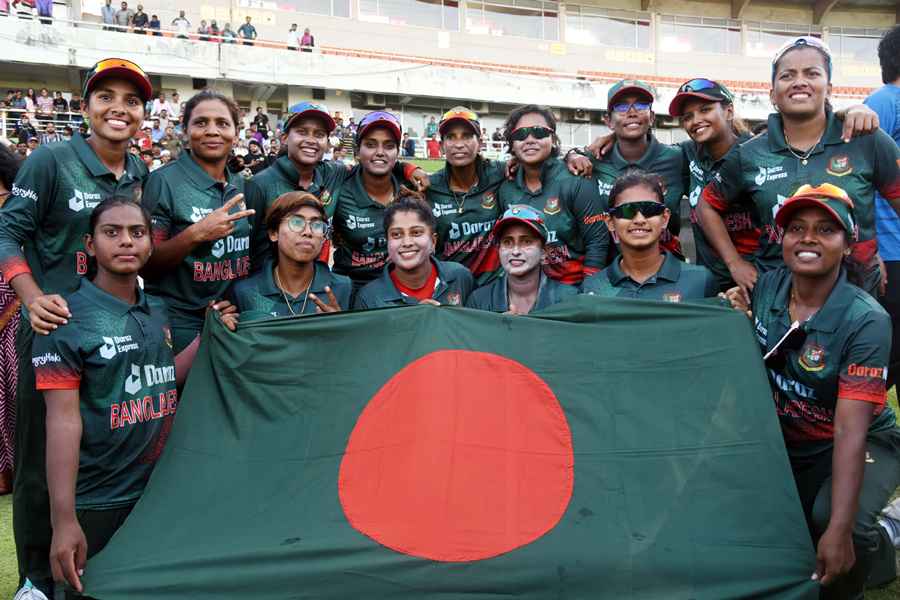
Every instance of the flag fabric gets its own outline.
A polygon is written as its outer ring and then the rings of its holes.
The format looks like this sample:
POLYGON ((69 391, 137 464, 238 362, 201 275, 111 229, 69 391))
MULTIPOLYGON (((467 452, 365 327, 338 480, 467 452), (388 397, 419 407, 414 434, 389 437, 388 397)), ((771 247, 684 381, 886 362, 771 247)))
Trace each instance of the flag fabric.
POLYGON ((578 296, 528 317, 426 305, 243 322, 234 334, 210 316, 169 437, 143 497, 107 547, 88 562, 83 580, 86 594, 102 600, 271 598, 336 599, 380 598, 430 600, 506 598, 801 599, 816 599, 815 556, 796 492, 759 351, 747 316, 728 307, 578 296))

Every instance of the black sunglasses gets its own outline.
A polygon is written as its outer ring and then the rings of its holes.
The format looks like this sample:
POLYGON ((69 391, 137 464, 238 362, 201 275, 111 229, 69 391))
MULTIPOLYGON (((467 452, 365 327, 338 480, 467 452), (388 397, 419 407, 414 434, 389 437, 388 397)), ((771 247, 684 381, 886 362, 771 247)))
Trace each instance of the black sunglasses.
POLYGON ((510 139, 514 141, 525 141, 530 134, 537 140, 546 138, 550 136, 554 133, 554 130, 543 126, 533 126, 529 127, 519 127, 510 133, 510 139))
POLYGON ((639 211, 645 218, 659 216, 663 214, 666 209, 665 204, 652 201, 641 201, 637 202, 625 203, 610 208, 608 213, 615 218, 634 219, 639 211))
POLYGON ((787 361, 787 353, 799 349, 806 340, 808 333, 800 327, 799 323, 795 322, 788 331, 775 346, 772 350, 767 353, 763 358, 765 367, 777 371, 784 367, 787 361))

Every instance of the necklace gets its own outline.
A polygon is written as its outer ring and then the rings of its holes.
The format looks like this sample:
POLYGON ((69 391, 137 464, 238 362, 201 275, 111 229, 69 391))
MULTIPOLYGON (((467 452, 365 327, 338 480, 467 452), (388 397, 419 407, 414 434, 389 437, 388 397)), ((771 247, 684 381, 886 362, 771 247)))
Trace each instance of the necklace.
MULTIPOLYGON (((537 293, 534 300, 528 310, 527 313, 531 313, 531 311, 534 307, 536 304, 537 300, 539 296, 540 288, 537 293)), ((508 308, 512 303, 511 296, 508 289, 507 290, 508 308)))
MULTIPOLYGON (((282 292, 285 301, 292 315, 296 316, 296 314, 293 310, 291 301, 289 300, 284 288, 281 284, 277 266, 274 269, 276 284, 282 292)), ((311 277, 310 281, 307 287, 301 311, 302 315, 304 313, 306 304, 311 286, 312 281, 315 277, 311 277)))
POLYGON ((476 178, 463 194, 462 200, 460 201, 455 190, 451 186, 450 189, 451 193, 453 194, 454 200, 458 207, 458 214, 463 214, 463 205, 469 193, 476 184, 478 180, 477 177, 477 172, 476 174, 476 178))
POLYGON ((792 148, 784 127, 782 129, 784 137, 788 147, 789 152, 801 161, 803 165, 807 165, 809 157, 815 149, 824 134, 824 132, 819 138, 813 145, 806 154, 802 156, 796 152, 792 148))
MULTIPOLYGON (((793 287, 791 290, 791 295, 789 303, 789 318, 792 320, 790 321, 799 323, 799 318, 795 318, 796 312, 794 306, 795 304, 793 287)), ((803 322, 808 321, 812 318, 817 314, 818 310, 815 312, 803 322)))

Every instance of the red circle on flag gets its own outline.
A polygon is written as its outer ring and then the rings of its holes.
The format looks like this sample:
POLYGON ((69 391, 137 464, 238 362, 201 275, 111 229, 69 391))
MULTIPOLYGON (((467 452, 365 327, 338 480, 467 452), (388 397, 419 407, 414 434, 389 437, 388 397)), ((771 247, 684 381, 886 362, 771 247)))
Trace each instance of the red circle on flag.
POLYGON ((339 472, 339 495, 344 512, 354 528, 379 543, 401 553, 439 561, 461 562, 484 559, 503 554, 536 540, 556 525, 569 505, 574 483, 574 460, 569 426, 554 394, 539 376, 520 363, 489 353, 455 350, 433 352, 411 363, 389 380, 366 406, 351 435, 339 472))

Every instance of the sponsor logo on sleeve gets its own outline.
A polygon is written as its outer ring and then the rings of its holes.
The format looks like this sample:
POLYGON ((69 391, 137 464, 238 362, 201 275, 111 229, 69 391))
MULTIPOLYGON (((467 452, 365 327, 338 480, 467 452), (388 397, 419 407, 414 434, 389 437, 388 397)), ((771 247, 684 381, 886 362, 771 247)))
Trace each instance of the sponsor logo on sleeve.
POLYGON ((47 353, 41 356, 36 356, 32 358, 33 367, 37 367, 51 362, 61 362, 61 357, 57 354, 47 353))
POLYGON ((24 199, 31 199, 37 203, 38 197, 35 191, 28 189, 24 189, 17 186, 13 183, 12 191, 12 195, 20 196, 24 199))

